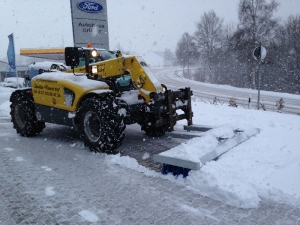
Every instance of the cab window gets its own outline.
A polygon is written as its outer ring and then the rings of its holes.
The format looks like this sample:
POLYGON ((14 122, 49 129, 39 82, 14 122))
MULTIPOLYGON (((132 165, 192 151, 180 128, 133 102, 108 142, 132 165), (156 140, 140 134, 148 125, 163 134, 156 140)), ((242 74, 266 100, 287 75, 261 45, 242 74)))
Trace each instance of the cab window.
POLYGON ((116 86, 119 92, 120 90, 120 92, 132 90, 134 89, 132 84, 132 80, 130 74, 125 74, 120 77, 116 79, 116 86))
MULTIPOLYGON (((105 50, 98 50, 99 55, 95 58, 91 57, 89 59, 89 64, 94 63, 100 62, 101 61, 108 60, 112 59, 117 58, 115 54, 112 52, 105 50)), ((85 58, 84 53, 85 52, 81 51, 79 53, 79 65, 74 68, 77 68, 85 66, 85 58)))

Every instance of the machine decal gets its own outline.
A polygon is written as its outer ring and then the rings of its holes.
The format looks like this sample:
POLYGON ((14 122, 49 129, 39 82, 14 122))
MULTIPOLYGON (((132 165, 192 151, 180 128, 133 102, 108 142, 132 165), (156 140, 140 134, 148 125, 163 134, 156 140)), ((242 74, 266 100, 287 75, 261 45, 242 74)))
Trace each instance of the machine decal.
POLYGON ((36 90, 34 90, 34 94, 44 95, 49 96, 57 97, 61 97, 61 95, 59 93, 46 91, 36 90))

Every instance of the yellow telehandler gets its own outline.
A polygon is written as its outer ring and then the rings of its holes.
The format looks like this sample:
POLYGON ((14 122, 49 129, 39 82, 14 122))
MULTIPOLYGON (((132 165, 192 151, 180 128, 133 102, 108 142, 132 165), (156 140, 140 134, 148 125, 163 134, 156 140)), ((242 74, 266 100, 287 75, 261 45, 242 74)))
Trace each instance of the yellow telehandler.
POLYGON ((73 47, 66 47, 65 52, 65 64, 72 69, 63 69, 53 64, 50 72, 45 71, 31 79, 31 87, 17 90, 10 96, 11 106, 11 115, 14 128, 21 136, 34 136, 40 134, 45 127, 45 123, 51 123, 76 127, 85 144, 91 150, 96 152, 117 153, 116 149, 120 146, 124 137, 124 131, 126 124, 138 123, 148 136, 162 136, 167 131, 172 131, 176 121, 183 119, 187 120, 188 125, 192 125, 193 113, 191 107, 191 98, 192 92, 189 87, 177 90, 170 90, 164 85, 159 83, 157 79, 142 57, 123 55, 118 51, 113 52, 100 49, 73 47))
POLYGON ((65 51, 65 61, 66 67, 53 63, 48 70, 39 69, 40 74, 31 79, 31 87, 16 90, 10 96, 11 117, 15 130, 22 136, 35 136, 42 132, 45 127, 45 123, 50 123, 71 126, 78 130, 85 145, 92 151, 116 154, 124 138, 124 132, 126 125, 137 123, 147 135, 159 137, 164 135, 167 130, 170 136, 189 139, 206 135, 214 135, 218 141, 210 148, 196 148, 191 152, 192 156, 183 154, 184 148, 175 148, 153 156, 153 160, 162 164, 162 174, 172 173, 177 176, 181 174, 186 177, 191 169, 198 170, 207 162, 217 158, 231 149, 259 133, 260 129, 254 128, 247 129, 235 128, 227 128, 225 137, 219 130, 224 131, 224 128, 193 125, 191 102, 192 91, 187 87, 177 90, 171 90, 159 82, 143 58, 134 56, 123 56, 119 51, 113 52, 102 49, 67 47, 65 51), (174 125, 179 120, 186 120, 188 125, 183 128, 188 131, 197 131, 195 132, 173 132, 174 125))

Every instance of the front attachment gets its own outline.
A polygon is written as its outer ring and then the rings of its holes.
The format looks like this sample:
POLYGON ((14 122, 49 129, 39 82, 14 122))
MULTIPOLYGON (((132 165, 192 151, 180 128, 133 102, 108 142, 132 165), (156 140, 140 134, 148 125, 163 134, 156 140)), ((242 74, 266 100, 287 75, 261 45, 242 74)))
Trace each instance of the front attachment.
POLYGON ((198 170, 209 161, 216 160, 221 156, 238 145, 246 141, 260 132, 260 129, 256 128, 248 128, 244 129, 234 128, 230 126, 222 126, 214 128, 197 125, 195 125, 184 128, 190 132, 179 132, 175 131, 169 134, 170 136, 184 138, 186 139, 193 138, 193 140, 189 140, 174 148, 153 156, 154 161, 162 163, 162 173, 167 175, 170 171, 176 176, 182 174, 185 178, 188 174, 189 170, 198 170), (188 143, 192 141, 192 145, 188 143), (187 150, 186 146, 190 146, 187 150), (199 132, 200 130, 205 132, 199 132), (193 131, 198 131, 198 132, 192 132, 193 131))
POLYGON ((149 106, 154 113, 155 117, 155 127, 167 126, 169 132, 174 131, 174 126, 177 121, 185 119, 187 120, 187 125, 189 126, 193 124, 192 120, 193 114, 191 104, 191 100, 192 92, 189 88, 180 89, 175 91, 173 90, 167 90, 163 93, 155 93, 152 97, 153 103, 149 106))

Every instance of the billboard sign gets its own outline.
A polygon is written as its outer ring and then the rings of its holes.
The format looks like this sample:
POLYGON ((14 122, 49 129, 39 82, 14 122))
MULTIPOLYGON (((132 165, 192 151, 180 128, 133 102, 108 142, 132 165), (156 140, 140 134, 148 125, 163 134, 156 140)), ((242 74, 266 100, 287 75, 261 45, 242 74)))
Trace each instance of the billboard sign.
POLYGON ((88 43, 92 43, 93 47, 99 48, 103 48, 109 50, 108 22, 107 21, 107 7, 106 0, 94 0, 90 1, 80 0, 70 0, 71 4, 72 25, 73 29, 73 34, 74 46, 79 47, 86 47, 88 43))

